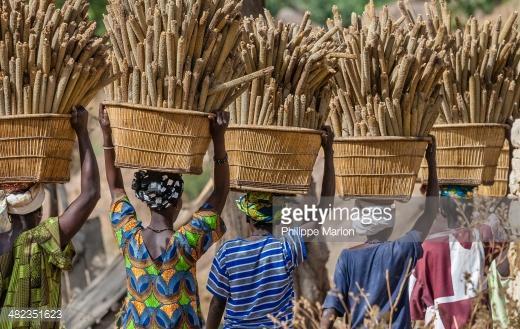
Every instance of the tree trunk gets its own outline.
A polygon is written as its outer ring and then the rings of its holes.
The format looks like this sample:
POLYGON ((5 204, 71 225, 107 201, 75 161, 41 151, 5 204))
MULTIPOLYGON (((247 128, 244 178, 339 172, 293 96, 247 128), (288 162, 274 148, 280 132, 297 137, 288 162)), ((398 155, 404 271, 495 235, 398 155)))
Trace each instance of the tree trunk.
POLYGON ((243 0, 242 14, 245 16, 252 16, 256 17, 262 14, 263 14, 264 7, 265 5, 265 1, 263 0, 243 0))
MULTIPOLYGON (((294 277, 295 285, 295 290, 297 298, 303 298, 307 300, 312 304, 318 303, 322 303, 330 287, 328 272, 326 266, 329 256, 329 250, 327 245, 322 242, 310 242, 306 243, 308 253, 307 259, 297 270, 294 277)), ((318 192, 316 186, 321 186, 323 170, 323 157, 320 156, 314 169, 313 178, 313 183, 309 193, 317 195, 318 192)))
POLYGON ((324 243, 306 243, 308 255, 307 261, 300 266, 296 272, 294 277, 295 285, 295 290, 297 298, 303 298, 307 300, 312 304, 323 302, 330 287, 326 266, 329 256, 329 249, 324 243))

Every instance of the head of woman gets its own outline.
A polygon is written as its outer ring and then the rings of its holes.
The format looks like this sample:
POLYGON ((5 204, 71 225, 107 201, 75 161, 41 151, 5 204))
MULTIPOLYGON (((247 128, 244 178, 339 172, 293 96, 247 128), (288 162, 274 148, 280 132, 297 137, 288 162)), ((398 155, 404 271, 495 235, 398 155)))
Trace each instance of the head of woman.
POLYGON ((352 221, 352 227, 355 231, 357 235, 366 236, 367 240, 371 241, 375 240, 380 241, 387 241, 393 232, 395 221, 394 214, 395 216, 395 200, 391 199, 369 199, 357 198, 354 203, 359 210, 361 215, 359 220, 352 221), (388 218, 388 215, 382 216, 383 213, 387 215, 388 211, 384 208, 391 208, 391 214, 388 218))
POLYGON ((359 198, 354 201, 355 207, 359 209, 360 219, 352 221, 352 227, 355 231, 357 235, 366 237, 368 241, 387 241, 394 231, 395 219, 395 200, 391 199, 365 199, 359 198), (392 208, 390 217, 389 215, 381 216, 388 212, 385 208, 392 208), (374 209, 380 209, 376 212, 374 209))
POLYGON ((239 198, 236 202, 238 209, 246 215, 247 222, 255 228, 261 230, 268 231, 272 231, 273 211, 272 199, 273 195, 271 193, 261 192, 248 192, 248 193, 239 198))
POLYGON ((146 204, 152 213, 157 213, 163 216, 171 219, 175 219, 182 207, 182 198, 184 183, 181 174, 140 170, 135 173, 132 187, 137 198, 146 204))
POLYGON ((0 220, 2 228, 7 227, 7 223, 20 226, 24 229, 30 229, 38 225, 42 218, 42 205, 45 199, 45 191, 42 185, 38 184, 4 184, 0 186, 0 220))
POLYGON ((447 224, 449 228, 454 229, 471 222, 474 207, 473 204, 473 187, 453 185, 454 186, 442 186, 440 189, 440 209, 441 213, 447 220, 447 224))

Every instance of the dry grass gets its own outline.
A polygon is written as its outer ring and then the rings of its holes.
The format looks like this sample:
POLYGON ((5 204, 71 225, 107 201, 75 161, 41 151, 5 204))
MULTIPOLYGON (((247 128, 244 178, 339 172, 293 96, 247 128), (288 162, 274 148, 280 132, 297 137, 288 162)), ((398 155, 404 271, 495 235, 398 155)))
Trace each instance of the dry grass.
MULTIPOLYGON (((481 224, 493 213, 498 217, 498 226, 502 228, 502 241, 515 241, 517 234, 514 228, 509 225, 509 202, 499 198, 476 198, 474 205, 480 216, 470 222, 464 216, 464 205, 460 204, 458 211, 465 226, 472 227, 481 224)), ((294 305, 294 328, 309 329, 320 329, 320 320, 322 312, 322 304, 314 303, 304 299, 297 299, 294 305)), ((490 328, 500 328, 499 324, 493 321, 488 304, 488 291, 483 287, 473 287, 479 292, 475 298, 470 323, 471 324, 461 328, 485 329, 490 328)), ((391 316, 396 310, 397 301, 392 301, 393 306, 390 311, 382 315, 377 305, 368 305, 365 315, 364 325, 369 329, 392 328, 391 316)), ((506 294, 507 310, 509 318, 509 328, 520 328, 520 302, 509 290, 506 294)), ((510 257, 511 271, 511 281, 515 280, 520 272, 520 263, 517 256, 520 244, 511 243, 510 257)), ((350 295, 354 305, 359 305, 363 301, 368 302, 368 296, 365 290, 358 286, 359 295, 350 295)), ((348 313, 345 318, 337 319, 334 328, 339 329, 351 328, 350 317, 348 313)), ((413 328, 435 328, 432 323, 415 322, 413 328)), ((285 323, 280 322, 273 318, 274 322, 284 329, 290 327, 285 323)), ((402 298, 407 292, 403 285, 397 298, 402 298)), ((390 297, 390 289, 387 272, 387 284, 390 297)), ((470 277, 468 273, 466 280, 470 283, 470 277)))

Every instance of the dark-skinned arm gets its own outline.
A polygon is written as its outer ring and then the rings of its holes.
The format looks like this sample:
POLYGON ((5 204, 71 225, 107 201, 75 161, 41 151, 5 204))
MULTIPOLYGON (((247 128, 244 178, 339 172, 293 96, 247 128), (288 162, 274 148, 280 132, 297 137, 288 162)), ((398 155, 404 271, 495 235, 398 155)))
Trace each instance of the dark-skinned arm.
POLYGON ((82 107, 74 109, 72 113, 71 124, 77 135, 79 147, 81 170, 81 190, 80 195, 76 198, 59 218, 60 236, 61 247, 64 248, 71 240, 74 235, 79 231, 94 209, 100 197, 100 180, 98 167, 87 129, 88 117, 88 112, 82 107))
MULTIPOLYGON (((506 278, 511 275, 509 257, 508 259, 509 243, 503 243, 500 253, 496 259, 497 270, 502 278, 506 278)), ((509 169, 507 177, 511 177, 512 170, 513 166, 512 167, 513 153, 514 149, 511 138, 511 133, 513 122, 508 120, 507 124, 506 133, 506 138, 509 144, 509 169)), ((510 205, 510 200, 508 200, 506 195, 505 200, 510 205)), ((510 193, 508 185, 508 194, 510 193)))
MULTIPOLYGON (((329 126, 324 126, 321 139, 321 145, 323 149, 324 153, 324 171, 323 175, 322 184, 321 194, 319 206, 321 208, 328 208, 331 200, 335 194, 335 173, 333 157, 333 140, 334 138, 332 130, 329 126)), ((314 221, 301 225, 301 229, 312 229, 318 227, 318 221, 314 221)))
POLYGON ((320 202, 324 199, 330 198, 335 196, 335 171, 333 157, 333 138, 334 138, 332 130, 329 126, 325 126, 323 130, 322 139, 322 147, 324 151, 324 172, 322 184, 321 197, 320 202))
POLYGON ((124 183, 120 168, 115 167, 115 151, 112 139, 112 133, 109 118, 105 108, 102 103, 99 108, 99 120, 103 136, 103 141, 105 161, 106 175, 113 202, 114 201, 125 194, 124 183))
POLYGON ((220 111, 215 113, 215 115, 210 118, 210 130, 214 147, 214 172, 213 176, 214 184, 214 190, 209 198, 207 202, 214 207, 217 213, 221 214, 226 202, 230 186, 230 175, 224 136, 229 122, 229 113, 227 112, 220 111))
POLYGON ((213 297, 210 303, 207 322, 206 327, 206 329, 218 329, 223 315, 225 310, 226 304, 226 300, 213 296, 213 297))
POLYGON ((428 181, 427 186, 425 207, 423 213, 412 228, 421 234, 421 238, 424 239, 427 237, 435 219, 439 208, 439 188, 436 163, 436 139, 431 135, 431 141, 428 145, 425 156, 428 164, 428 181))

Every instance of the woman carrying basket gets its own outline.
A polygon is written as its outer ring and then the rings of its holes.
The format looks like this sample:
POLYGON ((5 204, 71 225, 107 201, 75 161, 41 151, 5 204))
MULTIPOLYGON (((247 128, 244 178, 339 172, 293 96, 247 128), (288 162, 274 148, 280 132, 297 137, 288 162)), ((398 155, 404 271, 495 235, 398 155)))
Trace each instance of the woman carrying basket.
POLYGON ((224 134, 228 124, 229 114, 224 112, 218 112, 211 119, 210 129, 214 146, 214 175, 215 189, 203 206, 193 214, 191 221, 177 229, 173 228, 182 206, 183 179, 179 174, 144 171, 136 172, 132 187, 137 198, 145 203, 149 207, 151 214, 151 221, 147 228, 143 226, 126 194, 120 169, 114 167, 115 155, 108 116, 103 106, 100 106, 100 122, 104 137, 106 174, 113 201, 110 217, 117 241, 125 259, 128 291, 117 326, 123 328, 145 327, 174 328, 202 328, 203 322, 201 314, 196 277, 196 261, 225 233, 225 225, 220 215, 224 207, 229 190, 229 169, 225 147, 224 134))
MULTIPOLYGON (((277 217, 273 213, 273 197, 272 193, 250 192, 237 200, 238 209, 245 214, 245 219, 251 228, 252 235, 244 239, 238 238, 225 242, 215 256, 208 279, 207 288, 213 295, 209 310, 207 329, 218 329, 224 314, 223 328, 228 329, 269 328, 293 328, 293 304, 294 294, 292 273, 306 260, 307 252, 303 237, 296 232, 277 237, 273 233, 273 220, 277 217)), ((333 134, 329 127, 325 127, 322 138, 325 160, 320 204, 328 204, 335 193, 335 177, 332 146, 333 134)), ((312 221, 301 225, 302 229, 317 227, 316 222, 312 221)))
MULTIPOLYGON (((323 304, 323 312, 321 320, 321 329, 332 329, 337 317, 345 317, 345 321, 351 328, 363 328, 366 316, 375 306, 379 308, 378 318, 385 316, 389 319, 391 328, 407 329, 411 327, 408 295, 406 294, 409 274, 422 254, 421 242, 428 234, 437 214, 439 189, 436 171, 435 140, 432 136, 432 141, 428 146, 425 157, 428 163, 428 186, 424 211, 411 230, 397 240, 388 241, 394 229, 395 218, 366 222, 359 220, 352 223, 356 233, 361 236, 366 236, 366 242, 362 245, 343 250, 337 262, 334 275, 334 287, 329 292, 323 304)), ((359 205, 365 208, 387 206, 388 200, 374 202, 370 200, 356 200, 359 205)))
MULTIPOLYGON (((73 109, 71 123, 78 137, 81 166, 81 193, 70 205, 61 216, 42 221, 42 207, 45 197, 44 187, 39 184, 5 184, 0 186, 0 228, 10 223, 10 230, 0 233, 0 308, 4 317, 0 319, 0 329, 23 328, 59 328, 61 296, 60 289, 61 271, 71 269, 74 251, 70 242, 73 236, 77 233, 88 218, 95 207, 100 196, 99 174, 96 160, 87 131, 88 113, 84 108, 73 109), (25 320, 18 320, 16 312, 24 309, 48 311, 49 318, 53 313, 54 322, 50 319, 44 322, 25 320)), ((42 315, 36 317, 41 320, 42 315)))

